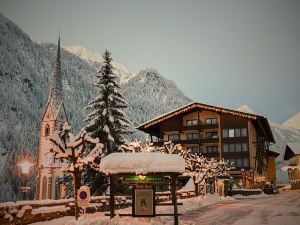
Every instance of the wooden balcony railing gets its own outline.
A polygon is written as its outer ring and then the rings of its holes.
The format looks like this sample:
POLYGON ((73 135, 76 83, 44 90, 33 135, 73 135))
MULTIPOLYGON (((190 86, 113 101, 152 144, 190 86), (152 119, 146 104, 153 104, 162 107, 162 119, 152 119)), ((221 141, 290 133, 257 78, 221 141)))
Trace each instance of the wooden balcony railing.
MULTIPOLYGON (((171 141, 175 144, 183 144, 181 145, 190 144, 196 144, 213 143, 217 143, 219 142, 219 138, 199 138, 197 139, 193 139, 175 140, 171 141)), ((160 141, 153 142, 154 146, 163 146, 163 143, 169 141, 167 140, 158 140, 160 141)))

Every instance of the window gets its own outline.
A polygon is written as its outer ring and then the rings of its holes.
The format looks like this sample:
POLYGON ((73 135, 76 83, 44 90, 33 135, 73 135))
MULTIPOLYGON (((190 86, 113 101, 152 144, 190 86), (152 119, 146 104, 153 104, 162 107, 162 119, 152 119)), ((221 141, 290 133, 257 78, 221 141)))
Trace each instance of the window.
POLYGON ((236 158, 236 167, 242 167, 242 159, 238 158, 237 160, 236 158))
POLYGON ((202 147, 200 149, 200 153, 206 153, 206 149, 202 147))
POLYGON ((223 138, 228 138, 229 136, 228 129, 223 129, 223 138))
POLYGON ((49 136, 50 132, 50 128, 49 124, 46 124, 45 131, 45 136, 49 136))
POLYGON ((216 146, 208 146, 206 147, 207 153, 217 153, 218 151, 218 147, 216 146))
POLYGON ((223 152, 228 152, 229 151, 229 147, 228 144, 224 144, 223 147, 223 152))
POLYGON ((249 167, 249 162, 248 158, 244 158, 243 161, 243 167, 249 167))
POLYGON ((168 135, 168 140, 171 141, 176 140, 174 141, 179 140, 179 135, 177 134, 171 134, 173 135, 168 135))
POLYGON ((193 154, 198 154, 199 153, 199 149, 198 146, 194 146, 190 147, 187 147, 188 150, 193 154))
POLYGON ((235 136, 236 137, 240 137, 241 135, 241 129, 235 129, 234 137, 235 136))
POLYGON ((205 124, 208 125, 212 125, 217 124, 217 119, 215 118, 208 118, 205 120, 205 124))
POLYGON ((225 162, 227 167, 230 167, 230 159, 224 159, 224 163, 225 162))
POLYGON ((248 150, 248 144, 246 143, 242 143, 242 150, 243 152, 247 152, 248 150))
POLYGON ((188 133, 187 136, 187 140, 194 140, 198 139, 198 133, 188 133))
POLYGON ((51 197, 52 193, 52 177, 48 177, 48 190, 47 195, 48 193, 48 199, 51 199, 52 195, 51 197))
POLYGON ((247 129, 245 128, 241 128, 241 135, 242 137, 246 137, 247 135, 247 129))
POLYGON ((42 199, 46 199, 47 195, 47 177, 44 176, 43 178, 42 187, 42 199))
POLYGON ((218 138, 218 133, 216 132, 206 132, 206 138, 218 138))
POLYGON ((236 143, 238 144, 235 144, 235 151, 237 152, 241 152, 241 150, 242 148, 240 143, 236 143))
POLYGON ((230 167, 236 167, 235 159, 230 159, 230 167))
POLYGON ((234 129, 223 129, 223 138, 234 137, 246 137, 247 135, 247 129, 245 128, 238 128, 234 129))
POLYGON ((229 137, 234 137, 234 129, 229 129, 229 137))
POLYGON ((186 126, 193 126, 198 125, 198 120, 187 120, 186 122, 186 126))
POLYGON ((229 152, 235 152, 235 144, 229 144, 229 152))

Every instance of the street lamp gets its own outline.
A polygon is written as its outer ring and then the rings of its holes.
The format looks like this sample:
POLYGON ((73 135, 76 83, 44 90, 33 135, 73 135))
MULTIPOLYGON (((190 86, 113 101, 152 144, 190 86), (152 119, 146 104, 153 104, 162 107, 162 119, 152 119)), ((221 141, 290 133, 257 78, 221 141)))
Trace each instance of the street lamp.
POLYGON ((27 179, 26 179, 30 171, 31 167, 34 164, 32 163, 28 160, 25 160, 20 163, 17 165, 21 168, 21 172, 24 176, 24 187, 21 187, 21 192, 23 193, 22 195, 22 199, 25 200, 27 199, 27 194, 29 191, 30 187, 27 187, 27 179))

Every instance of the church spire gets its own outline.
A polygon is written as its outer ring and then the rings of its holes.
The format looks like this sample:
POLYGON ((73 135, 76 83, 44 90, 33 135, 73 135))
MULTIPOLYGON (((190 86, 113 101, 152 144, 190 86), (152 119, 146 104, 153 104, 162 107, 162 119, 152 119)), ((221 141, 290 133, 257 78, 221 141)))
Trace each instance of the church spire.
POLYGON ((63 87, 62 83, 61 66, 60 44, 60 36, 59 34, 58 45, 57 50, 56 63, 54 66, 52 74, 52 78, 49 96, 48 102, 50 102, 53 110, 57 111, 63 101, 63 87))

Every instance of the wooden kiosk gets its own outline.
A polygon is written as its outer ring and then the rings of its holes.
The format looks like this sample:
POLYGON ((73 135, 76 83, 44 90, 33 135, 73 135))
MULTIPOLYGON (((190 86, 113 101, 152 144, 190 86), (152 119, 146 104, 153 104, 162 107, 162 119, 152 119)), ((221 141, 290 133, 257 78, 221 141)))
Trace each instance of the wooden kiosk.
POLYGON ((115 215, 115 177, 121 178, 122 185, 128 185, 133 187, 132 200, 132 214, 118 214, 121 216, 144 217, 167 216, 174 216, 174 224, 178 225, 178 213, 176 191, 176 180, 178 176, 184 172, 185 166, 185 162, 183 158, 176 154, 148 153, 113 153, 101 159, 100 171, 106 176, 110 176, 110 213, 109 215, 112 219, 115 215), (156 186, 171 186, 172 203, 164 203, 156 204, 155 197, 155 192, 156 186), (174 213, 166 214, 160 214, 156 213, 156 205, 173 205, 174 209, 174 213))

